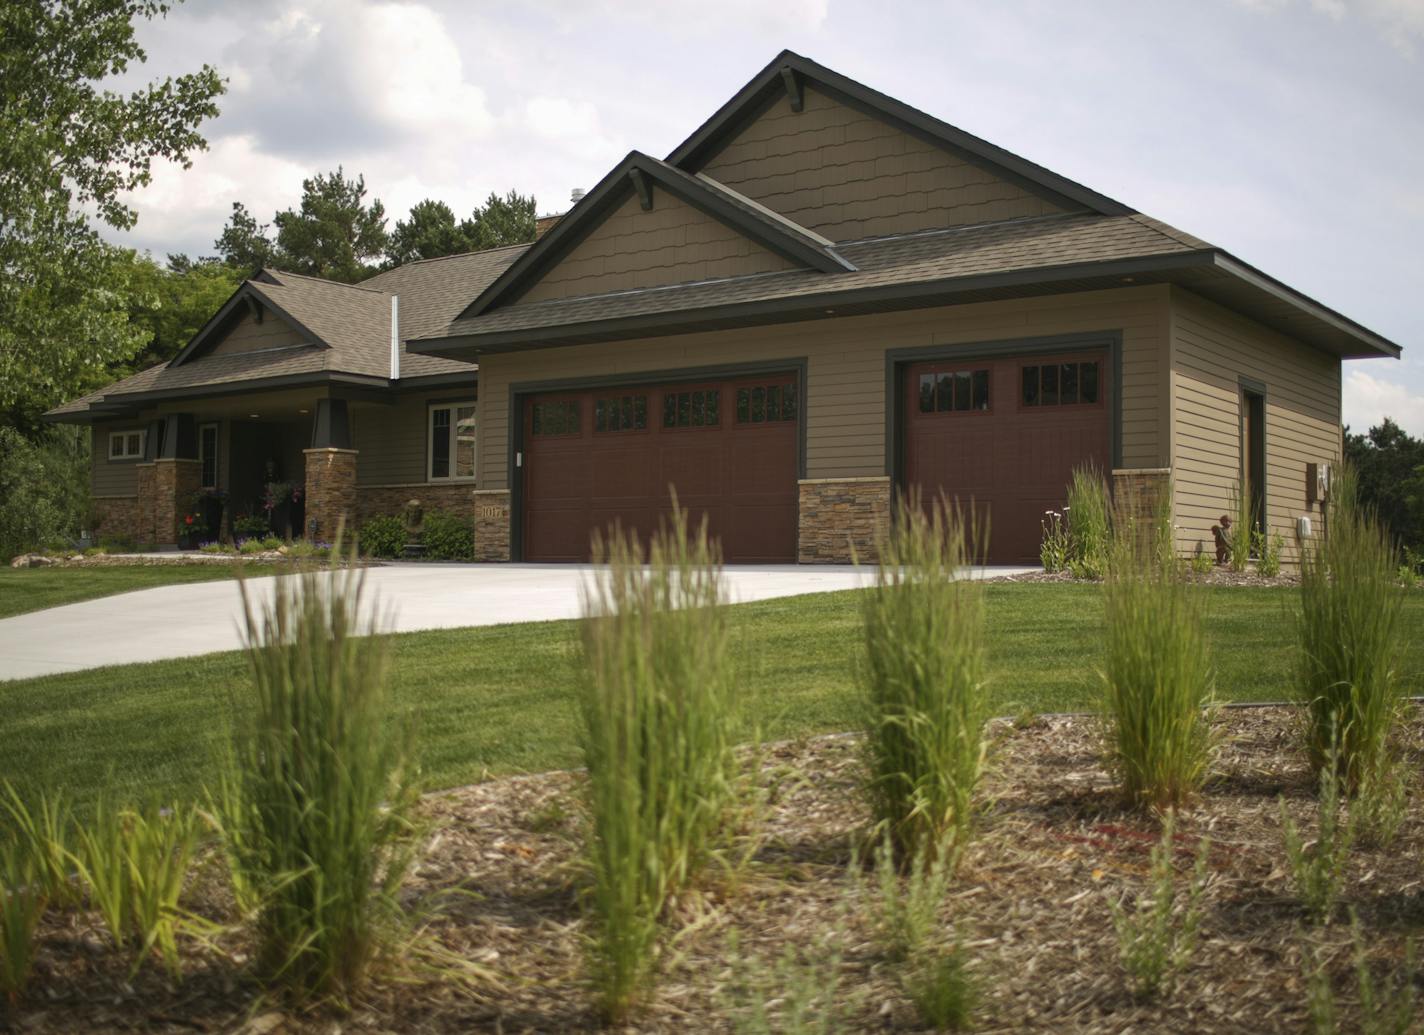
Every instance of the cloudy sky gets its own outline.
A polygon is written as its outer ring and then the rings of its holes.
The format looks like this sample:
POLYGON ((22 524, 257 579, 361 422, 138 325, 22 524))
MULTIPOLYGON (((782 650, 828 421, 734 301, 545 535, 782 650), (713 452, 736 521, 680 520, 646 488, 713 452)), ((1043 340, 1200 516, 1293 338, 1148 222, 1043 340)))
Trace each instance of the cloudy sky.
POLYGON ((136 199, 141 222, 122 242, 155 252, 208 253, 235 200, 263 218, 296 202, 303 177, 341 165, 361 174, 395 220, 424 197, 440 198, 462 213, 494 191, 534 192, 542 212, 563 211, 573 187, 590 187, 630 149, 666 154, 785 46, 1212 242, 1405 346, 1406 360, 1347 363, 1344 418, 1357 429, 1390 414, 1418 435, 1424 430, 1424 0, 1123 0, 906 3, 901 0, 527 0, 523 3, 359 0, 193 0, 140 31, 151 58, 139 75, 174 74, 210 62, 230 81, 221 116, 206 127, 211 147, 188 171, 165 167, 136 199))

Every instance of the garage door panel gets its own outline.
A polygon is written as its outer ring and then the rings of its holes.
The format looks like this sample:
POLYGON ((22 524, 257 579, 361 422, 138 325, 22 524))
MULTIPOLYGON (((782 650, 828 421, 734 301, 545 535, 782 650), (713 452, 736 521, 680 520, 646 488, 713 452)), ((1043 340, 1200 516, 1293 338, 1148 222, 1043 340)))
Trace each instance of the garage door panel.
POLYGON ((906 481, 928 500, 940 493, 966 502, 972 496, 981 519, 989 521, 988 561, 995 563, 1028 563, 1037 561, 1043 511, 1062 507, 1073 468, 1091 463, 1106 471, 1109 465, 1109 367, 1104 353, 1100 351, 977 361, 956 360, 917 364, 907 369, 903 398, 906 481), (972 387, 987 384, 987 393, 972 387))
POLYGON ((524 403, 525 461, 521 502, 524 558, 531 560, 583 560, 588 556, 589 532, 616 522, 647 539, 671 509, 670 485, 695 526, 705 514, 710 534, 720 541, 728 562, 794 561, 796 544, 798 452, 797 391, 793 374, 730 381, 689 383, 532 396, 524 403), (533 413, 539 407, 542 429, 566 430, 564 435, 534 434, 533 413), (577 435, 571 429, 573 408, 584 416, 577 435), (629 408, 628 399, 645 398, 646 409, 629 408), (739 391, 745 393, 743 412, 738 412, 739 391))

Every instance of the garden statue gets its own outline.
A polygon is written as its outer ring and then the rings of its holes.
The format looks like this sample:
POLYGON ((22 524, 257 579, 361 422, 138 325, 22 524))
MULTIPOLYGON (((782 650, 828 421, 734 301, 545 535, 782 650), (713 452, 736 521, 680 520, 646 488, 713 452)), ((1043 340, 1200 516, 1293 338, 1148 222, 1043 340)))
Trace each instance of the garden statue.
POLYGON ((1221 565, 1226 564, 1230 554, 1232 543, 1230 531, 1232 524, 1231 516, 1223 514, 1219 520, 1219 524, 1212 526, 1212 532, 1215 543, 1216 559, 1216 564, 1221 565))

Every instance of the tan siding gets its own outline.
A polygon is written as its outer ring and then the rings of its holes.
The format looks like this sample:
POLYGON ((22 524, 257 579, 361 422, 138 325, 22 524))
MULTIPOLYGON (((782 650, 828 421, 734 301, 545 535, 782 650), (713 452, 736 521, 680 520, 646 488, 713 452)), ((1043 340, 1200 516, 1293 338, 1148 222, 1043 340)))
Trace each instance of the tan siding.
POLYGON ((507 488, 509 386, 513 383, 805 358, 807 362, 807 478, 841 478, 885 475, 885 350, 942 344, 967 344, 1087 332, 1122 331, 1124 349, 1123 408, 1136 415, 1123 432, 1124 463, 1135 468, 1166 466, 1166 443, 1159 431, 1158 385, 1165 375, 1166 288, 1149 287, 924 310, 487 356, 482 358, 479 409, 480 488, 507 488))
POLYGON ((95 496, 133 495, 136 491, 135 460, 109 461, 109 432, 140 429, 142 425, 131 421, 124 422, 95 424, 92 429, 91 462, 91 493, 95 496))
POLYGON ((784 97, 720 151, 702 171, 709 176, 833 240, 849 240, 925 229, 1052 214, 1060 207, 947 152, 808 88, 803 112, 794 113, 784 97))
MULTIPOLYGON (((1288 558, 1294 556, 1295 519, 1312 511, 1306 504, 1305 470, 1307 462, 1339 462, 1341 366, 1339 359, 1275 332, 1177 287, 1171 290, 1174 442, 1175 517, 1179 548, 1187 552, 1214 550, 1210 528, 1230 507, 1230 498, 1241 472, 1241 376, 1266 384, 1266 446, 1267 518, 1271 531, 1286 538, 1288 558)), ((1316 529, 1321 524, 1318 509, 1311 516, 1316 529)))
POLYGON ((351 415, 354 447, 358 450, 357 485, 400 485, 425 483, 427 479, 427 425, 429 404, 436 402, 453 402, 475 400, 476 392, 473 384, 467 393, 444 391, 438 394, 402 397, 394 406, 354 406, 351 415))
MULTIPOLYGON (((259 325, 249 313, 245 313, 225 336, 205 350, 204 355, 237 354, 305 344, 309 342, 309 336, 303 334, 269 311, 259 325)), ((202 362, 196 356, 191 362, 202 362)))
POLYGON ((661 189, 653 187, 654 208, 644 212, 637 197, 633 195, 519 299, 527 302, 791 269, 795 265, 661 189))

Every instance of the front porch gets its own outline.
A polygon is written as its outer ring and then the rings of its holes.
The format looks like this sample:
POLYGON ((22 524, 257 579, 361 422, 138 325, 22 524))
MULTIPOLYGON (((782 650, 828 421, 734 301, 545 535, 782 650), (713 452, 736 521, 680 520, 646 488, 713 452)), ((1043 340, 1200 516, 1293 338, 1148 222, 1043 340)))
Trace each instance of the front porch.
MULTIPOLYGON (((132 496, 97 496, 94 501, 96 536, 122 539, 167 550, 267 536, 333 542, 343 521, 355 517, 357 452, 353 447, 348 399, 310 393, 286 392, 207 401, 205 405, 146 413, 140 428, 142 454, 133 461, 132 496)), ((95 450, 111 448, 96 435, 95 450)))

